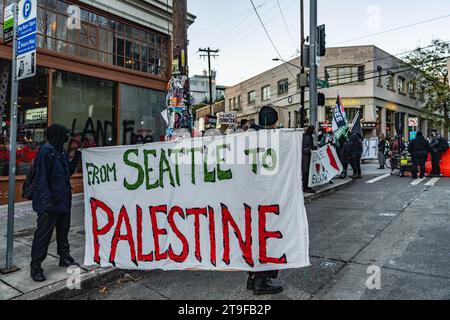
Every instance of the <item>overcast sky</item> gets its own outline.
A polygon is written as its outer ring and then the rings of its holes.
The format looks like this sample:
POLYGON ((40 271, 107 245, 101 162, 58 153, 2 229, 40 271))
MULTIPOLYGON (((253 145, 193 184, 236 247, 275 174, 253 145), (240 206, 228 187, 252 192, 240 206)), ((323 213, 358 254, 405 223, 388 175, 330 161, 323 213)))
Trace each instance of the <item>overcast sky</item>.
MULTIPOLYGON (((318 23, 327 25, 327 46, 341 46, 373 44, 393 54, 401 53, 422 46, 428 45, 435 39, 450 41, 450 0, 340 0, 319 0, 318 23), (378 35, 373 34, 417 23, 421 24, 378 35)), ((189 28, 190 52, 190 75, 201 74, 207 67, 207 61, 199 58, 198 49, 203 46, 221 50, 219 57, 212 61, 213 68, 218 72, 218 84, 233 85, 280 64, 271 60, 277 56, 258 19, 249 0, 188 0, 188 11, 197 16, 196 22, 189 28)), ((300 0, 279 0, 281 12, 276 0, 253 0, 268 31, 283 59, 294 58, 299 47, 300 39, 300 0), (281 11, 287 21, 285 25, 281 11)), ((306 35, 309 35, 309 0, 305 0, 305 17, 306 35)))

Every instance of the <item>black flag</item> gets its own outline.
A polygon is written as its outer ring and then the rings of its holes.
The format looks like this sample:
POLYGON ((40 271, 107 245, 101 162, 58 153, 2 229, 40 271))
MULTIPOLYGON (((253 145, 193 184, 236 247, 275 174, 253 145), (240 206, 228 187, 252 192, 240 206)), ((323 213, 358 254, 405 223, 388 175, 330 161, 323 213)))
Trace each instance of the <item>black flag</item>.
POLYGON ((359 135, 362 140, 364 136, 361 123, 361 115, 359 111, 358 112, 353 122, 354 123, 352 129, 351 134, 355 134, 359 135))

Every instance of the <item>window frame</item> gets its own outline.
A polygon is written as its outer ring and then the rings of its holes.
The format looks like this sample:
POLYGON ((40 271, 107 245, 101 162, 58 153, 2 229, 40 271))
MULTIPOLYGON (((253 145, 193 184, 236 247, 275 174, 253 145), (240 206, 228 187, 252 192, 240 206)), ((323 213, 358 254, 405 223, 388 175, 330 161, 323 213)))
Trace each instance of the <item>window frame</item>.
POLYGON ((266 85, 261 88, 262 95, 261 97, 261 101, 269 101, 271 98, 271 87, 270 85, 266 85), (268 89, 267 93, 265 90, 267 90, 268 89), (267 95, 265 94, 268 93, 267 95))
POLYGON ((289 93, 289 81, 288 77, 277 82, 277 92, 278 96, 282 96, 290 94, 289 93))

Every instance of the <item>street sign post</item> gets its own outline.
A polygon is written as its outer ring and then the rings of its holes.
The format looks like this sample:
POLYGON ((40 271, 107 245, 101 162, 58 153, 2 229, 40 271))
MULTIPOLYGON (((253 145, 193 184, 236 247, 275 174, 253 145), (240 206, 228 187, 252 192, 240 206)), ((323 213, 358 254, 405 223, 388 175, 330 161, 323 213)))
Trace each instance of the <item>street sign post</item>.
POLYGON ((12 47, 11 90, 10 136, 9 151, 9 173, 8 208, 7 235, 7 241, 6 264, 5 269, 0 270, 3 273, 10 273, 18 270, 13 264, 14 230, 15 195, 16 171, 16 159, 18 104, 18 81, 36 75, 36 26, 37 0, 20 0, 19 3, 15 0, 13 11, 13 37, 14 43, 12 47))

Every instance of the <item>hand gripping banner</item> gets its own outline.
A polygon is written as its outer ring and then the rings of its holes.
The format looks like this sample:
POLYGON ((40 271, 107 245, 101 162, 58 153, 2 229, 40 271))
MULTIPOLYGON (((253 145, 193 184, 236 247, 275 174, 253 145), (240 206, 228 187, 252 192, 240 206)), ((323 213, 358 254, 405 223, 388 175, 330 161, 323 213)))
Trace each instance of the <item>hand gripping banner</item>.
POLYGON ((301 185, 301 158, 302 132, 273 130, 220 137, 214 137, 141 145, 91 149, 83 151, 83 172, 84 176, 86 244, 85 265, 143 270, 184 270, 188 269, 209 270, 263 271, 305 267, 310 265, 308 225, 301 185))

